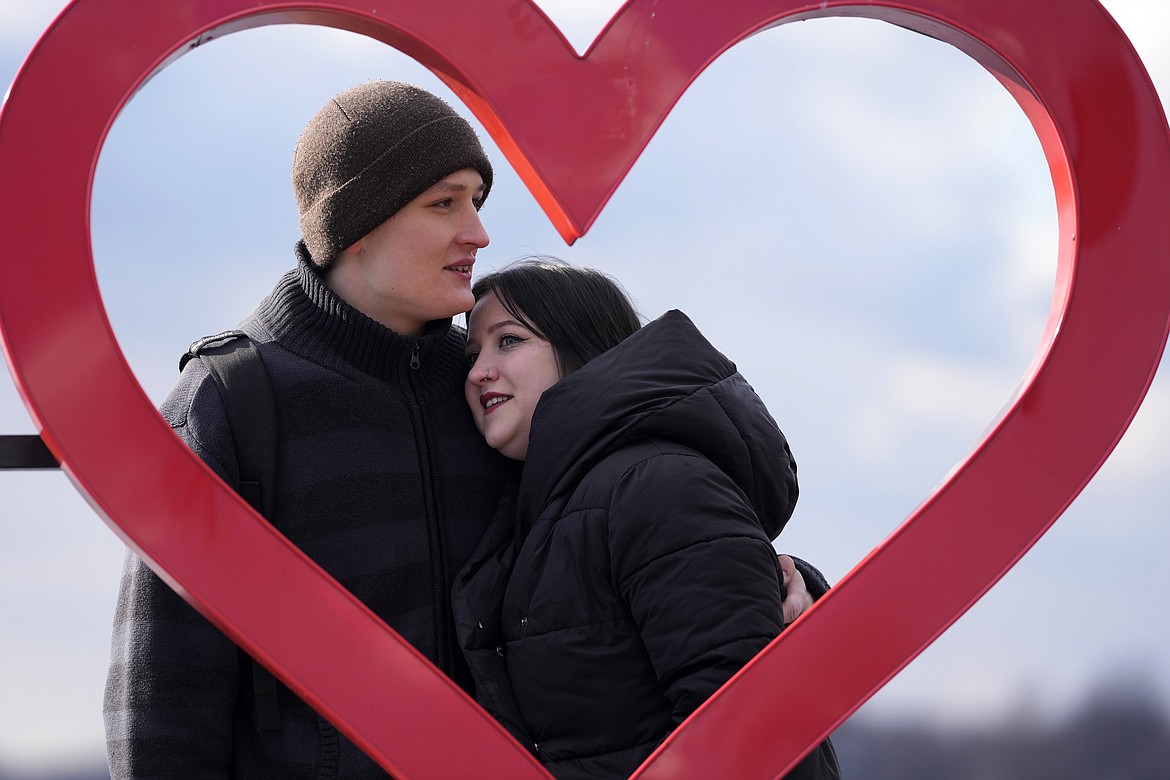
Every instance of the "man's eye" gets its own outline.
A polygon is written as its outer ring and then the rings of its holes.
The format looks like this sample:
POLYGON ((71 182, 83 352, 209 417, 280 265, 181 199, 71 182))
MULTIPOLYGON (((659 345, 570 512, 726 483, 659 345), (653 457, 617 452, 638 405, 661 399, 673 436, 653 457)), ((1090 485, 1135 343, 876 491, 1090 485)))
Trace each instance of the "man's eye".
POLYGON ((434 206, 442 208, 450 208, 452 205, 452 198, 447 198, 431 204, 434 206))

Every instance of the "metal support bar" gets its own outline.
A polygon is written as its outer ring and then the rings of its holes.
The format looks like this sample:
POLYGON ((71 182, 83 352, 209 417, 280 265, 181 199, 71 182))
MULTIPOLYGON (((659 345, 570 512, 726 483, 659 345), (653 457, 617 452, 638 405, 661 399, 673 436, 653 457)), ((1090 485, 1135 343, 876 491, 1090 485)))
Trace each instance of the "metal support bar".
POLYGON ((60 467, 58 461, 38 435, 0 435, 0 469, 56 469, 60 467))

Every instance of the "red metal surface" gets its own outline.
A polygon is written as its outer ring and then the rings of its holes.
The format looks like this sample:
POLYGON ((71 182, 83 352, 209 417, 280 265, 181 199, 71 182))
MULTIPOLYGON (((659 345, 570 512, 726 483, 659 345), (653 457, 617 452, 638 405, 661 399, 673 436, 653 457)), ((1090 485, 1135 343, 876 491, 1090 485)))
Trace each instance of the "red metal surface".
POLYGON ((295 548, 283 541, 176 439, 136 383, 107 323, 91 261, 88 210, 94 167, 106 133, 121 107, 146 78, 199 40, 269 23, 321 24, 360 32, 395 46, 437 72, 482 120, 568 241, 585 232, 679 96, 716 56, 754 31, 791 20, 846 15, 885 19, 950 42, 982 63, 1012 92, 1037 129, 1052 170, 1061 230, 1056 294, 1044 338, 1024 383, 980 446, 920 508, 816 606, 683 725, 642 768, 638 777, 778 777, 947 628, 1032 546, 1092 477, 1132 420, 1158 365, 1170 325, 1170 132, 1149 79, 1125 37, 1095 0, 924 0, 802 3, 789 0, 632 0, 582 59, 528 0, 449 0, 441 15, 429 4, 390 0, 294 2, 255 0, 75 0, 51 26, 25 62, 0 113, 0 184, 9 194, 0 213, 0 234, 5 236, 0 312, 5 351, 28 408, 64 469, 112 529, 199 609, 328 716, 390 771, 412 778, 547 776, 478 707, 295 548))

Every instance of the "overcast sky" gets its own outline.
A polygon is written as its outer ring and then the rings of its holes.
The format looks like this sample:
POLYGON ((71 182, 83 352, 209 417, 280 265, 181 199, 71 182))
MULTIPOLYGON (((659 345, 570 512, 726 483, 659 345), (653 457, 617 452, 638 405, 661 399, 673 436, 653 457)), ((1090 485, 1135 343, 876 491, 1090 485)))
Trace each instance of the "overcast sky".
MULTIPOLYGON (((680 307, 740 366, 789 436, 801 470, 801 504, 777 546, 812 560, 835 582, 894 529, 973 447, 1015 388, 1035 351, 1052 298, 1056 245, 1055 197, 1038 141, 1020 109, 988 72, 950 46, 880 22, 834 19, 786 25, 755 36, 718 59, 687 92, 585 238, 567 248, 484 132, 498 179, 483 213, 493 243, 479 254, 478 274, 529 253, 553 254, 609 271, 624 283, 647 318, 680 307)), ((92 198, 95 265, 111 322, 129 362, 152 400, 161 401, 175 379, 177 358, 193 339, 234 326, 290 265, 298 224, 288 176, 293 145, 307 119, 336 91, 373 78, 419 82, 463 108, 430 72, 390 48, 355 35, 321 28, 269 27, 220 38, 183 57, 149 82, 119 116, 102 152, 92 198)), ((1105 680, 1129 679, 1170 705, 1170 634, 1163 604, 1170 585, 1170 387, 1163 369, 1122 443, 1083 494, 1029 554, 975 607, 862 709, 861 717, 924 717, 943 724, 1062 712, 1105 680)), ((101 760, 101 699, 122 547, 62 474, 53 472, 0 472, 0 747, 0 773, 7 767, 101 760)), ((1170 93, 1170 5, 1164 0, 1103 0, 1138 49, 1161 95, 1170 93)), ((0 0, 0 83, 7 84, 63 3, 58 0, 0 0)), ((594 0, 540 2, 582 51, 619 3, 594 0)), ((0 434, 36 431, 7 373, 0 371, 0 434)))

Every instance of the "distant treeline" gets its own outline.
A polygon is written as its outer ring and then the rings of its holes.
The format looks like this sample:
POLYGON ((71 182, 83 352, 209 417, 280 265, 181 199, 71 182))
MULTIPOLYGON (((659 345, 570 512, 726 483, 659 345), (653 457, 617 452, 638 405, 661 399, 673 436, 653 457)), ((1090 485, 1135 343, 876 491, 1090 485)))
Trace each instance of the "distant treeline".
MULTIPOLYGON (((1000 724, 977 729, 939 729, 927 723, 885 724, 862 713, 843 724, 833 736, 846 780, 1170 780, 1170 717, 1147 691, 1131 684, 1102 687, 1065 717, 1045 719, 1014 714, 1000 724)), ((92 769, 18 775, 0 765, 0 780, 110 780, 104 765, 99 758, 92 769)))
POLYGON ((883 724, 859 715, 841 726, 834 737, 845 780, 1170 780, 1170 716, 1152 697, 1128 684, 1115 689, 1102 688, 1065 717, 1046 719, 1016 715, 995 726, 961 730, 934 728, 927 724, 883 724))

